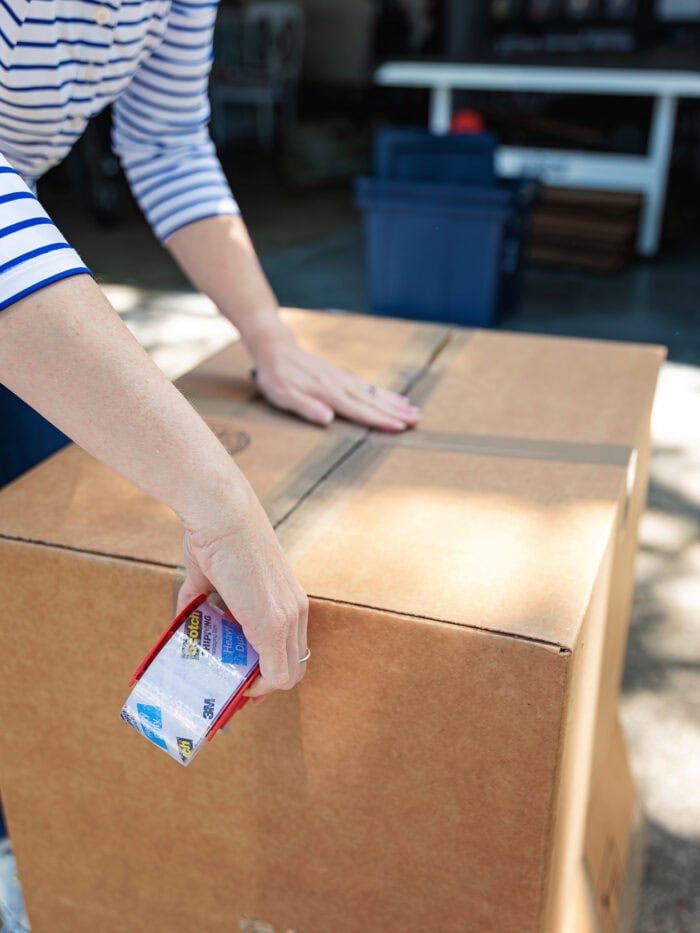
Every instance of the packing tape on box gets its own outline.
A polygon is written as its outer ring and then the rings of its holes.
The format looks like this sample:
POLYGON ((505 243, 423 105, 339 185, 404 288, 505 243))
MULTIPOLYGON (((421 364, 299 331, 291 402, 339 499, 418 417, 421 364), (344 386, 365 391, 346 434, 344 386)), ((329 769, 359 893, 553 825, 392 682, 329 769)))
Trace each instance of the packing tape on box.
POLYGON ((396 436, 373 434, 368 437, 368 444, 395 448, 402 447, 494 457, 552 461, 627 468, 637 452, 628 445, 582 442, 463 433, 439 432, 419 429, 396 436))
POLYGON ((176 619, 134 675, 135 684, 121 711, 121 718, 143 736, 183 765, 189 764, 201 747, 231 715, 233 702, 239 697, 238 706, 242 705, 240 694, 258 671, 258 655, 246 639, 240 626, 230 614, 200 597, 176 619))
POLYGON ((622 445, 492 436, 427 431, 420 428, 397 435, 369 433, 312 488, 313 495, 307 495, 274 526, 289 562, 295 565, 340 516, 389 455, 401 449, 424 449, 430 452, 445 452, 480 456, 561 462, 607 466, 621 471, 620 493, 624 495, 620 528, 624 529, 630 497, 636 473, 637 456, 634 448, 622 445))

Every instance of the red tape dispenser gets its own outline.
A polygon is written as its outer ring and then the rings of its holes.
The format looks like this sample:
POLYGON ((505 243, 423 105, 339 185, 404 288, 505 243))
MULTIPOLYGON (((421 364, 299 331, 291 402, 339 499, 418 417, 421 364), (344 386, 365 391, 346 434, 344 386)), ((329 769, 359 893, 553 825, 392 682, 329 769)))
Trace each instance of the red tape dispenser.
POLYGON ((121 719, 180 763, 187 766, 205 741, 209 741, 248 701, 245 691, 259 675, 259 657, 230 613, 214 605, 206 595, 199 595, 176 617, 138 667, 130 682, 132 690, 121 711, 121 719))

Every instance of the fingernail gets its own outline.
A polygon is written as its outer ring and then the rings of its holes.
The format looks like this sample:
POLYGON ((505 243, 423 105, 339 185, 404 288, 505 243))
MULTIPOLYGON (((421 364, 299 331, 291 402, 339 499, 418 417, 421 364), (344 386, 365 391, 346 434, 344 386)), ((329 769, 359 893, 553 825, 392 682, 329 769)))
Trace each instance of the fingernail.
POLYGON ((318 415, 318 419, 321 424, 327 425, 331 423, 334 419, 334 412, 330 410, 325 409, 323 410, 319 410, 318 415))
POLYGON ((406 430, 407 426, 404 422, 392 419, 392 420, 385 422, 384 427, 387 430, 398 431, 402 431, 406 430))

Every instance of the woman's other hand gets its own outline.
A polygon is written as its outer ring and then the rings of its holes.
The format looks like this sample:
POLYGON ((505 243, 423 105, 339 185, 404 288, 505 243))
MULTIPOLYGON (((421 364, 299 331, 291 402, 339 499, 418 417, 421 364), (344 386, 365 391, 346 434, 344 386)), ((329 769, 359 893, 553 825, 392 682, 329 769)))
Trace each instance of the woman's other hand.
POLYGON ((420 411, 408 398, 378 386, 368 384, 347 372, 303 349, 290 332, 259 344, 254 349, 254 378, 261 391, 270 402, 279 408, 290 411, 313 423, 327 425, 338 415, 357 423, 390 432, 399 432, 416 425, 420 419, 420 411))

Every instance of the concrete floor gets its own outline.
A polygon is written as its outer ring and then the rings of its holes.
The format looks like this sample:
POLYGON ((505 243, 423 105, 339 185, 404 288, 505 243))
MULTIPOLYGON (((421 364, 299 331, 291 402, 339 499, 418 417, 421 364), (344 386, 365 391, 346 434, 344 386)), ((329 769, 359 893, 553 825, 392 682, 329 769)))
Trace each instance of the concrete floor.
MULTIPOLYGON (((650 850, 638 930, 642 933, 696 933, 700 926, 700 513, 700 240, 669 251, 654 262, 641 262, 616 277, 534 269, 527 272, 522 307, 500 323, 503 328, 559 334, 660 342, 669 346, 669 361, 662 371, 654 417, 654 455, 648 513, 643 521, 637 591, 622 701, 623 719, 650 828, 650 850)), ((175 376, 227 341, 230 331, 206 300, 187 291, 180 274, 134 214, 129 213, 122 227, 111 231, 98 230, 61 194, 46 198, 56 218, 93 269, 129 325, 164 369, 175 376)), ((366 310, 361 232, 347 193, 336 190, 312 193, 288 191, 262 174, 239 178, 242 205, 269 276, 282 303, 298 306, 366 310)))

